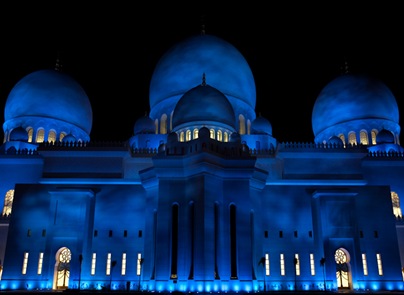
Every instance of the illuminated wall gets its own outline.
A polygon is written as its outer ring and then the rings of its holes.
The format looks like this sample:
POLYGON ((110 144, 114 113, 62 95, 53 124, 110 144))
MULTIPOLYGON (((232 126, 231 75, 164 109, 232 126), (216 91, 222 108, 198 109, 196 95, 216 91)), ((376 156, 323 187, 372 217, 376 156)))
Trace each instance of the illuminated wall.
POLYGON ((2 269, 1 290, 29 289, 58 290, 74 289, 91 290, 137 290, 156 292, 256 292, 290 290, 403 290, 404 236, 402 217, 393 215, 392 195, 397 197, 395 212, 401 212, 397 201, 404 193, 404 154, 399 142, 398 108, 393 95, 384 85, 361 76, 347 75, 327 84, 313 108, 313 143, 279 143, 272 135, 272 126, 268 120, 255 114, 256 93, 253 76, 247 62, 233 46, 217 37, 202 35, 188 39, 166 52, 152 77, 150 93, 150 115, 142 117, 135 123, 133 136, 121 143, 94 143, 89 140, 92 122, 92 113, 88 98, 79 85, 58 71, 38 71, 22 79, 11 93, 5 111, 4 142, 0 147, 0 194, 14 192, 11 214, 4 214, 0 224, 0 256, 2 269), (64 113, 64 105, 70 103, 63 123, 56 114, 64 113), (72 91, 59 92, 70 85, 72 91))

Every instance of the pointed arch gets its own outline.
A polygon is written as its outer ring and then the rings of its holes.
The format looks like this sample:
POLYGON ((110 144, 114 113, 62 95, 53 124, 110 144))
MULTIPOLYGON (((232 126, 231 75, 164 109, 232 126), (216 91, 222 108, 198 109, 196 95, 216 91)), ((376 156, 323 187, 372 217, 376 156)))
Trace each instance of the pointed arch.
POLYGON ((334 256, 336 264, 336 274, 338 289, 351 289, 352 287, 352 282, 350 260, 350 256, 349 252, 345 249, 344 248, 340 248, 335 251, 334 256))
POLYGON ((376 137, 378 133, 379 132, 375 129, 374 128, 371 132, 371 139, 372 145, 375 145, 376 143, 376 137))
POLYGON ((348 141, 350 145, 357 145, 357 142, 356 133, 353 131, 349 133, 348 136, 348 141))
POLYGON ((38 143, 42 143, 44 141, 45 135, 45 130, 43 128, 39 128, 37 131, 36 135, 36 139, 35 142, 38 143))
POLYGON ((238 117, 239 123, 239 134, 242 135, 246 134, 246 127, 245 118, 241 113, 238 117))
POLYGON ((179 219, 179 205, 176 203, 172 205, 171 212, 172 216, 171 219, 171 270, 170 279, 177 279, 178 277, 178 247, 179 239, 178 241, 179 219))
POLYGON ((360 143, 363 145, 367 145, 369 144, 369 140, 367 131, 365 130, 361 130, 360 133, 360 143))
POLYGON ((28 142, 32 142, 33 138, 33 128, 31 127, 29 127, 27 131, 28 135, 28 142))
POLYGON ((199 131, 196 127, 193 131, 193 139, 197 139, 198 137, 199 131))
POLYGON ((215 139, 215 130, 214 129, 210 129, 210 137, 211 139, 215 139))
POLYGON ((7 191, 4 199, 4 203, 2 215, 5 216, 7 216, 11 214, 12 213, 12 209, 14 194, 14 189, 12 189, 7 191))
POLYGON ((168 115, 164 114, 161 116, 160 123, 160 134, 166 134, 167 132, 167 116, 168 115))
POLYGON ((398 194, 392 190, 391 195, 393 210, 393 214, 394 214, 396 218, 402 218, 402 212, 400 204, 400 200, 398 194))
POLYGON ((341 140, 345 148, 346 144, 344 133, 343 135, 342 133, 337 136, 341 139, 341 140))
POLYGON ((57 142, 56 141, 56 131, 54 130, 50 130, 48 134, 48 138, 47 141, 51 143, 57 142))
POLYGON ((66 247, 61 247, 57 252, 55 256, 54 274, 53 289, 56 290, 64 290, 68 289, 69 284, 70 272, 70 265, 71 257, 72 255, 70 250, 66 247))

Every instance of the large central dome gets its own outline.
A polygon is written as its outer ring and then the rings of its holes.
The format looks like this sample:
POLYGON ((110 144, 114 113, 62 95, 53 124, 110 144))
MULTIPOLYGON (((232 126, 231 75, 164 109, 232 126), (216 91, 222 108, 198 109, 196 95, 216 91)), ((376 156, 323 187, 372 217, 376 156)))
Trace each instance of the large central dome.
POLYGON ((204 73, 209 79, 209 84, 224 94, 229 100, 232 105, 236 115, 242 114, 252 121, 255 117, 256 92, 255 83, 251 70, 247 62, 240 52, 231 44, 217 37, 210 35, 201 34, 196 36, 191 37, 179 43, 166 52, 158 63, 152 76, 150 87, 150 117, 154 119, 159 119, 164 114, 168 115, 172 113, 178 100, 189 90, 200 83, 200 78, 204 73))

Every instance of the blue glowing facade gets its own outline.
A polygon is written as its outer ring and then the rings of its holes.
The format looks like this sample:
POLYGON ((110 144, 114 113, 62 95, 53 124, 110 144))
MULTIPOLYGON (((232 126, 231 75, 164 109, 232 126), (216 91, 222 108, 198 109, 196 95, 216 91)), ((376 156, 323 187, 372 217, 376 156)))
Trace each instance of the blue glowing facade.
POLYGON ((5 198, 0 230, 0 256, 2 264, 1 290, 38 289, 138 290, 160 292, 258 292, 282 290, 403 290, 404 232, 399 196, 404 196, 404 153, 399 141, 400 132, 398 106, 392 93, 381 81, 362 75, 344 74, 324 86, 313 107, 312 122, 314 143, 280 143, 272 135, 272 126, 267 119, 255 114, 256 94, 254 78, 247 62, 234 46, 217 37, 203 33, 180 42, 163 55, 156 67, 150 83, 150 114, 136 120, 131 138, 121 143, 93 143, 90 139, 93 115, 89 98, 78 83, 59 70, 40 70, 23 77, 10 92, 5 107, 4 140, 0 150, 0 192, 5 198))

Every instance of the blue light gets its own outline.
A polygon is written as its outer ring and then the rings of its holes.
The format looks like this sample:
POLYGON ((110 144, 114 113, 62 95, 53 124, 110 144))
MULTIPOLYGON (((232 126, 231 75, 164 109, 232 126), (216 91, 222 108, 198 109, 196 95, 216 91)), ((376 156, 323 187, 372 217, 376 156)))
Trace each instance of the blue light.
POLYGON ((371 286, 371 289, 374 291, 378 291, 380 288, 380 284, 375 282, 373 282, 371 286))
POLYGON ((198 292, 203 292, 204 291, 203 288, 203 284, 198 284, 197 287, 198 292))

